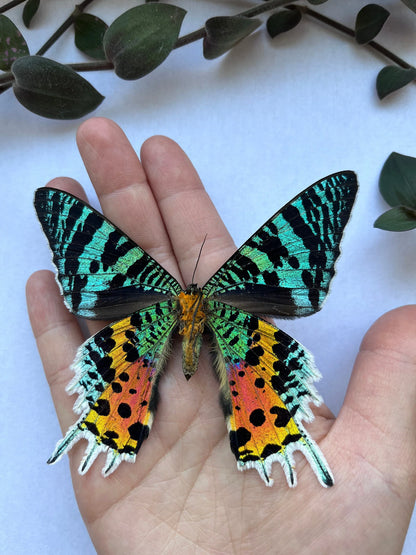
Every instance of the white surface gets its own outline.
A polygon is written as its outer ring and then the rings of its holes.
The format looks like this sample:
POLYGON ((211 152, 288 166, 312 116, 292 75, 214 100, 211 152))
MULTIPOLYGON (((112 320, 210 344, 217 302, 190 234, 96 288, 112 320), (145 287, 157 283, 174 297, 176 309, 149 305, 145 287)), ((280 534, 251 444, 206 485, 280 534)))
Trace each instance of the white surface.
MULTIPOLYGON (((106 98, 94 114, 111 118, 121 125, 136 148, 151 134, 166 134, 180 143, 194 163, 237 244, 241 243, 280 206, 309 184, 337 170, 352 169, 358 173, 361 188, 337 269, 338 273, 323 311, 311 318, 285 323, 283 328, 312 350, 324 378, 318 387, 331 409, 339 411, 348 382, 351 368, 363 334, 377 317, 395 306, 415 302, 414 279, 416 268, 414 253, 415 233, 392 234, 372 228, 374 219, 387 208, 377 190, 378 173, 391 150, 416 157, 416 90, 413 85, 381 104, 375 95, 375 78, 384 61, 315 22, 306 21, 290 34, 270 42, 263 27, 227 56, 209 63, 202 58, 200 42, 174 51, 164 65, 142 81, 123 82, 108 72, 85 74, 106 98)), ((68 175, 80 180, 90 194, 92 189, 75 146, 75 131, 80 121, 58 122, 40 118, 20 107, 10 91, 0 96, 2 201, 0 207, 0 259, 2 263, 0 298, 3 327, 0 348, 3 368, 0 406, 2 427, 1 455, 0 552, 47 554, 95 553, 75 503, 66 460, 51 468, 44 463, 61 434, 25 311, 24 284, 32 271, 50 266, 50 257, 32 206, 33 190, 57 175, 68 175)), ((416 17, 399 2, 383 2, 395 13, 379 40, 413 63, 416 17)), ((33 53, 76 3, 60 0, 58 9, 45 1, 33 30, 25 33, 33 53)), ((184 23, 184 33, 198 27, 209 16, 236 12, 254 4, 247 2, 179 2, 190 11, 184 23)), ((349 25, 365 2, 333 0, 320 8, 349 25)), ((72 45, 71 31, 48 54, 66 63, 83 60, 72 45)), ((136 2, 123 1, 92 4, 91 11, 109 21, 136 2)), ((416 523, 413 519, 403 553, 416 553, 416 523)), ((21 8, 12 11, 17 22, 21 8)))

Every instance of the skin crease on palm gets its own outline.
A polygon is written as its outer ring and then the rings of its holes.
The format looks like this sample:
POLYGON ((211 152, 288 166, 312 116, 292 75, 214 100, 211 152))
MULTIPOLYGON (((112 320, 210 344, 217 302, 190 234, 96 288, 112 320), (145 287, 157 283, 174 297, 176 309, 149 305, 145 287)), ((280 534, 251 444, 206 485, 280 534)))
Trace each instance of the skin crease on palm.
MULTIPOLYGON (((74 488, 79 507, 95 547, 100 554, 137 553, 245 553, 324 554, 329 553, 400 554, 415 501, 416 483, 416 402, 416 306, 404 306, 385 314, 369 329, 361 345, 343 406, 336 420, 325 406, 313 409, 317 419, 306 427, 318 442, 335 476, 335 487, 322 488, 302 454, 296 453, 298 484, 295 489, 289 488, 279 463, 273 464, 274 487, 267 488, 254 469, 238 473, 226 432, 223 414, 218 402, 218 386, 206 348, 202 353, 197 374, 187 383, 183 375, 179 345, 175 343, 159 389, 161 399, 150 436, 142 446, 134 465, 124 463, 106 480, 101 475, 102 455, 84 477, 76 472, 86 444, 80 440, 69 453, 74 488)), ((183 284, 189 284, 202 240, 207 237, 195 280, 202 285, 236 249, 191 164, 177 144, 164 137, 152 137, 143 144, 139 159, 120 128, 109 120, 94 117, 81 125, 77 137, 79 149, 106 216, 123 230, 183 284)), ((66 431, 76 418, 72 410, 75 397, 69 397, 64 388, 73 376, 70 366, 78 346, 85 340, 75 317, 65 308, 52 272, 38 271, 29 278, 27 289, 29 314, 62 430, 66 431)), ((47 184, 86 198, 81 186, 70 178, 58 178, 47 184)), ((89 333, 95 333, 104 323, 88 322, 89 333)))

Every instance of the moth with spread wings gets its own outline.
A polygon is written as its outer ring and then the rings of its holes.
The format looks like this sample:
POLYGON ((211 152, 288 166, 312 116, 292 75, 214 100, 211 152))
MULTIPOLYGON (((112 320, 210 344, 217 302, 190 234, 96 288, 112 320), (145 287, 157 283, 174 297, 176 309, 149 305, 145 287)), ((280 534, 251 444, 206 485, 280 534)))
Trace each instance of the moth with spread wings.
POLYGON ((81 200, 65 192, 51 188, 39 188, 35 194, 35 208, 52 250, 57 276, 65 302, 71 312, 84 318, 114 321, 89 339, 79 348, 73 366, 75 374, 66 391, 79 394, 73 410, 81 416, 57 445, 48 463, 54 463, 81 438, 87 439, 88 445, 79 469, 81 474, 86 473, 100 452, 108 453, 102 475, 112 473, 123 460, 133 462, 142 443, 148 436, 155 413, 158 382, 166 362, 171 336, 176 331, 182 336, 184 376, 189 379, 197 369, 203 331, 208 335, 215 349, 214 365, 219 378, 221 403, 226 418, 231 447, 239 469, 256 468, 267 485, 272 485, 271 467, 274 460, 281 463, 290 486, 296 486, 293 453, 297 449, 304 453, 322 485, 332 486, 333 478, 325 458, 302 424, 313 419, 309 404, 319 405, 321 400, 313 384, 320 378, 311 354, 290 336, 251 312, 288 318, 311 315, 319 310, 327 294, 345 225, 348 221, 357 190, 357 181, 354 172, 344 171, 327 177, 306 189, 268 220, 201 288, 191 283, 184 291, 177 281, 152 258, 108 220, 81 200))

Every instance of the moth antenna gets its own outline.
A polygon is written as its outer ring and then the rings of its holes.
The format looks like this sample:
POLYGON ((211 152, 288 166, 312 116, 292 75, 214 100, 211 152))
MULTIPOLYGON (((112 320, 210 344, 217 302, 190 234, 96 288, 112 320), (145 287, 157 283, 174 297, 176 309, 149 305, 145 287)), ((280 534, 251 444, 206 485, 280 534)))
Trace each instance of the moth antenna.
POLYGON ((192 276, 192 278, 191 283, 194 284, 194 279, 198 264, 199 263, 202 251, 203 248, 207 238, 207 234, 206 234, 200 248, 199 252, 194 269, 192 276))

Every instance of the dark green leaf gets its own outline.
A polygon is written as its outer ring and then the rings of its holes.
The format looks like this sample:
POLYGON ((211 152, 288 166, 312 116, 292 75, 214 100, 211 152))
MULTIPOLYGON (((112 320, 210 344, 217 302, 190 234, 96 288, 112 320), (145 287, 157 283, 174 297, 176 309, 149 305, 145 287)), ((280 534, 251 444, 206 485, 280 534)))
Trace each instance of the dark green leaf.
POLYGON ((103 37, 108 27, 104 21, 94 15, 86 13, 81 13, 76 18, 74 22, 75 38, 75 44, 79 50, 95 59, 104 60, 106 59, 103 46, 103 37))
POLYGON ((223 16, 221 17, 215 17, 207 20, 205 24, 206 36, 203 42, 203 54, 206 59, 213 59, 222 55, 228 51, 245 38, 261 25, 261 20, 249 18, 242 16, 223 16))
POLYGON ((391 13, 380 5, 374 4, 368 4, 359 11, 356 18, 355 27, 355 38, 358 44, 366 44, 375 38, 382 28, 391 13))
POLYGON ((317 5, 325 3, 328 0, 308 0, 309 3, 313 5, 317 5))
POLYGON ((380 99, 381 99, 412 82, 416 77, 416 68, 410 67, 412 68, 406 69, 395 66, 385 66, 379 73, 377 77, 376 84, 377 93, 380 99))
POLYGON ((416 209, 416 158, 392 152, 384 164, 380 174, 379 183, 380 192, 384 199, 389 205, 394 207, 400 205, 404 205, 416 209))
POLYGON ((38 9, 40 4, 40 0, 27 0, 27 1, 24 6, 23 10, 23 14, 22 16, 24 24, 28 29, 29 27, 32 19, 36 13, 38 9))
POLYGON ((104 37, 104 48, 107 59, 114 64, 116 74, 121 78, 129 80, 141 78, 152 71, 164 61, 174 47, 179 35, 181 24, 187 11, 173 5, 152 2, 141 5, 126 11, 111 24, 104 37))
POLYGON ((19 102, 29 110, 44 117, 56 119, 73 119, 81 117, 95 109, 102 101, 104 97, 87 81, 70 68, 54 61, 40 56, 27 56, 16 60, 11 69, 15 77, 14 92, 19 102))
POLYGON ((267 22, 267 30, 269 35, 273 38, 278 35, 282 33, 286 32, 298 25, 302 18, 302 12, 298 8, 294 9, 287 9, 277 12, 270 16, 267 22))
POLYGON ((404 206, 398 206, 389 210, 380 216, 374 223, 374 227, 389 231, 407 231, 416 228, 416 211, 404 206))
POLYGON ((26 42, 19 30, 9 18, 1 14, 0 17, 0 70, 8 71, 15 60, 23 56, 29 55, 29 50, 26 42))
POLYGON ((416 0, 401 0, 408 8, 414 12, 416 12, 416 0))

